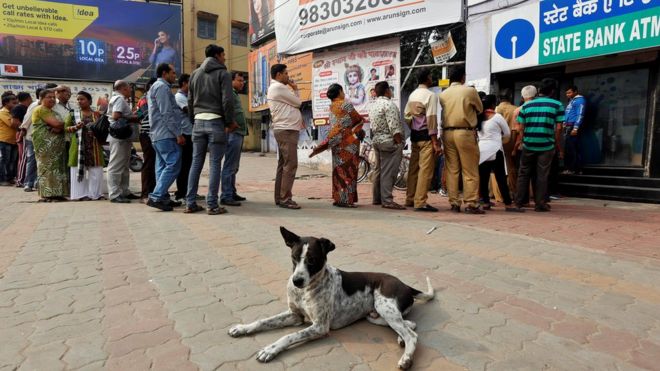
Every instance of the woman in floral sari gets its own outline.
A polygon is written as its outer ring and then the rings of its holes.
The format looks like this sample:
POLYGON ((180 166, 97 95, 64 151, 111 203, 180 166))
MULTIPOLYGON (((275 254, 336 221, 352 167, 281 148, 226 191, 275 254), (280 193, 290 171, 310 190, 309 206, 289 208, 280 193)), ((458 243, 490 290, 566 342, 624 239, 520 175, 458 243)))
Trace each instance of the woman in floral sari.
POLYGON ((56 102, 54 91, 47 89, 40 92, 41 105, 36 108, 32 114, 33 142, 38 171, 38 192, 42 202, 64 201, 69 194, 66 167, 66 154, 63 119, 52 110, 56 102))
POLYGON ((330 109, 330 123, 332 127, 326 139, 312 151, 310 158, 331 147, 333 164, 332 185, 332 196, 334 201, 333 205, 339 207, 358 207, 354 204, 358 201, 357 184, 357 177, 359 161, 359 151, 360 141, 365 136, 362 129, 363 119, 354 108, 352 104, 345 102, 345 95, 341 85, 333 84, 327 89, 327 97, 332 101, 330 109))
POLYGON ((77 95, 77 99, 80 109, 71 113, 65 120, 65 131, 71 134, 71 143, 68 158, 68 165, 70 169, 71 195, 70 199, 83 201, 105 199, 102 195, 103 175, 103 169, 104 161, 102 147, 89 127, 93 123, 98 119, 99 115, 91 109, 92 98, 90 94, 81 90, 77 95))

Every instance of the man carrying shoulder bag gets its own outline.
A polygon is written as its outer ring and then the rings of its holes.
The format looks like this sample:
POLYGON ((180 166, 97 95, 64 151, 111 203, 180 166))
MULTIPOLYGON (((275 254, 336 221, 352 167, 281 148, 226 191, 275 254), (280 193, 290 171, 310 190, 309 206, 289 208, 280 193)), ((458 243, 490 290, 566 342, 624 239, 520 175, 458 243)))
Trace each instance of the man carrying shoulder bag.
POLYGON ((139 122, 137 116, 133 114, 127 100, 130 96, 131 90, 130 86, 126 81, 119 80, 115 82, 113 95, 110 100, 107 113, 110 124, 108 142, 110 146, 110 155, 107 168, 107 172, 108 190, 110 202, 117 203, 130 203, 132 199, 140 198, 129 191, 130 158, 132 145, 132 132, 131 123, 139 122))

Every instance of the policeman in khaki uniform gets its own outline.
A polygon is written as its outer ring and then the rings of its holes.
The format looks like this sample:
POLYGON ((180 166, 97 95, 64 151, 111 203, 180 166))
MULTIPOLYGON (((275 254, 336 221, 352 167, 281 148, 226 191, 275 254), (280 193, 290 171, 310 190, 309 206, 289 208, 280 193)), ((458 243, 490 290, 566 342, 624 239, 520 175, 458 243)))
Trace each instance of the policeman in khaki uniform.
POLYGON ((484 212, 479 206, 479 173, 478 169, 480 152, 477 142, 475 130, 477 123, 477 115, 482 112, 483 106, 476 89, 462 85, 465 81, 465 72, 463 67, 453 71, 450 76, 451 86, 440 94, 440 101, 442 108, 442 133, 447 173, 447 189, 452 211, 460 212, 461 202, 459 198, 459 174, 463 176, 463 200, 467 205, 464 212, 474 214, 483 214, 484 212))

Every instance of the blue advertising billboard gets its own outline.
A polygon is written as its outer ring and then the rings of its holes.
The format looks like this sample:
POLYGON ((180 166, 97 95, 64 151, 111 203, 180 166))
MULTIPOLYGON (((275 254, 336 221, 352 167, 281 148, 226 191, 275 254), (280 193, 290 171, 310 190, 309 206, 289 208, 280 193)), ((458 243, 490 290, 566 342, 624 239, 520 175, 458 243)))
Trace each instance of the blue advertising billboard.
POLYGON ((157 65, 164 62, 174 64, 177 72, 181 73, 181 6, 174 4, 113 0, 77 0, 55 1, 20 0, 0 0, 2 19, 0 23, 0 64, 15 65, 23 77, 48 78, 95 81, 113 81, 119 79, 134 81, 143 80, 153 76, 157 65))

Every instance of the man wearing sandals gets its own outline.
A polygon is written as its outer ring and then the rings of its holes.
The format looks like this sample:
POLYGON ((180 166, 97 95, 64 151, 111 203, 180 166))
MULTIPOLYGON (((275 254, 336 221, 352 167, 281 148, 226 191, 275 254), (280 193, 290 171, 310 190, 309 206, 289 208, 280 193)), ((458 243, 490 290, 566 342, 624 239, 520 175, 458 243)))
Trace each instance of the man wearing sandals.
POLYGON ((391 101, 392 95, 391 88, 385 80, 375 84, 376 99, 369 108, 369 119, 371 127, 371 137, 376 159, 376 164, 374 173, 372 195, 373 193, 373 205, 381 205, 384 208, 404 211, 405 207, 394 202, 392 192, 402 158, 403 146, 403 128, 398 107, 391 101))
POLYGON ((297 148, 300 130, 304 129, 304 124, 300 110, 301 102, 296 83, 288 77, 287 65, 282 64, 276 64, 271 67, 271 76, 272 80, 268 90, 267 97, 272 119, 271 125, 278 145, 278 165, 276 175, 274 195, 275 204, 283 208, 292 209, 300 209, 297 203, 292 200, 292 189, 298 165, 297 154, 297 148))
POLYGON ((226 214, 226 209, 218 205, 218 197, 221 174, 221 163, 225 152, 227 140, 227 132, 233 132, 237 127, 234 118, 234 103, 231 76, 225 65, 225 53, 223 48, 217 45, 208 45, 205 51, 206 58, 200 67, 193 72, 190 78, 188 97, 188 113, 194 122, 192 138, 193 144, 193 160, 189 175, 185 213, 192 213, 204 210, 196 202, 199 181, 208 148, 210 155, 209 189, 206 200, 208 215, 226 214))

